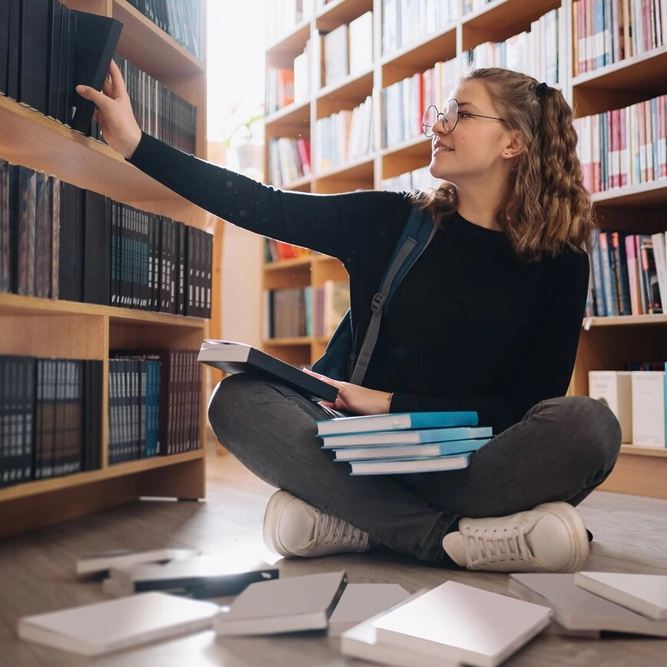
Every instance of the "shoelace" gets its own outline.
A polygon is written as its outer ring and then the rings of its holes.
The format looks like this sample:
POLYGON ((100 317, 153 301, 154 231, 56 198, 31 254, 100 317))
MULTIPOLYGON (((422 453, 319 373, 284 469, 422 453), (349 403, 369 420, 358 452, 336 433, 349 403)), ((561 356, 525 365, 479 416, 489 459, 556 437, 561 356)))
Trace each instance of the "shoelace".
POLYGON ((464 536, 467 544, 466 549, 466 557, 470 566, 486 562, 511 561, 532 562, 534 557, 525 539, 525 527, 521 525, 516 525, 511 527, 499 529, 491 528, 479 528, 464 536))
POLYGON ((357 547, 363 547, 367 546, 369 535, 363 531, 340 519, 334 517, 319 510, 316 510, 316 517, 314 533, 312 541, 313 546, 321 544, 333 544, 357 547))

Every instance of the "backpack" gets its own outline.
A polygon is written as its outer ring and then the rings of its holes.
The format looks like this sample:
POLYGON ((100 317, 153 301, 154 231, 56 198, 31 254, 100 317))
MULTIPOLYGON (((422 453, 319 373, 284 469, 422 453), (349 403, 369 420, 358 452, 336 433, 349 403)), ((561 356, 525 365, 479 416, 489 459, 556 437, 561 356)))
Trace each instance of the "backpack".
POLYGON ((331 338, 322 357, 313 364, 312 371, 338 380, 342 380, 361 385, 363 381, 379 332, 381 319, 399 283, 432 239, 437 229, 428 211, 413 206, 406 224, 399 239, 388 268, 383 277, 378 291, 373 298, 371 304, 372 316, 359 354, 355 356, 353 346, 353 328, 350 309, 344 316, 331 338))

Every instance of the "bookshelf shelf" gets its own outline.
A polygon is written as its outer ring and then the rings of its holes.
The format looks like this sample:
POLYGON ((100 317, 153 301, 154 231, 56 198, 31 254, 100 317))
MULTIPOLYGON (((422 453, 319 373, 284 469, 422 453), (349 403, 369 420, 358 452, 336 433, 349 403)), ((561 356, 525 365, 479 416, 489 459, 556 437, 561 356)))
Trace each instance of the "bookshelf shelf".
POLYGON ((310 21, 304 21, 297 26, 288 34, 281 38, 266 50, 266 62, 276 66, 292 67, 294 57, 302 52, 311 33, 311 26, 310 21))
MULTIPOLYGON (((667 45, 579 76, 574 77, 573 13, 577 0, 493 0, 476 11, 462 16, 413 42, 384 54, 382 29, 396 4, 390 0, 337 0, 320 6, 310 23, 310 33, 303 23, 296 27, 288 43, 298 45, 289 55, 300 54, 308 37, 314 45, 312 63, 317 74, 323 67, 320 43, 321 35, 358 17, 372 8, 374 55, 372 70, 362 77, 346 79, 332 89, 316 88, 307 102, 299 106, 297 124, 292 107, 267 118, 266 137, 301 135, 313 139, 312 154, 317 154, 315 122, 341 109, 351 108, 372 91, 373 100, 374 149, 360 161, 319 173, 316 169, 306 185, 316 194, 383 187, 383 182, 427 166, 430 160, 430 141, 420 135, 384 148, 380 142, 386 122, 381 98, 385 88, 430 69, 439 63, 463 56, 465 52, 487 42, 501 42, 530 29, 532 23, 554 9, 560 9, 558 28, 558 89, 566 96, 578 117, 604 112, 667 93, 667 45)), ((573 394, 588 395, 588 370, 619 370, 632 361, 667 359, 667 339, 663 330, 667 322, 667 314, 617 317, 596 317, 583 320, 579 348, 571 385, 573 394)), ((667 178, 592 194, 600 224, 606 229, 648 234, 667 230, 667 178)), ((616 469, 603 488, 666 498, 667 456, 635 447, 624 447, 616 469)), ((312 257, 308 274, 266 266, 264 271, 265 281, 282 286, 321 286, 327 279, 344 280, 345 272, 336 260, 320 269, 319 258, 312 257)), ((270 351, 296 363, 313 362, 324 352, 327 337, 264 340, 270 351)), ((413 16, 400 17, 401 38, 423 32, 425 24, 412 24, 413 16)), ((275 44, 266 50, 266 63, 292 67, 289 58, 277 53, 275 44)), ((580 7, 593 7, 582 0, 580 7)))
POLYGON ((264 340, 263 343, 266 346, 289 346, 293 347, 302 346, 307 346, 311 344, 313 338, 304 336, 302 337, 292 337, 270 338, 264 340))
MULTIPOLYGON (((0 537, 24 532, 146 496, 198 499, 205 496, 204 459, 205 410, 202 402, 199 448, 187 452, 108 465, 109 357, 111 349, 162 348, 197 350, 207 333, 209 320, 109 306, 2 293, 0 297, 0 354, 10 354, 100 361, 99 441, 101 450, 99 469, 22 483, 0 489, 0 537)), ((163 214, 207 230, 212 224, 210 216, 138 170, 103 143, 90 138, 0 95, 0 158, 54 176, 77 187, 104 194, 112 199, 150 212, 163 214)), ((206 65, 131 6, 126 0, 64 0, 69 8, 117 18, 124 24, 118 52, 197 107, 197 156, 206 159, 206 65)))
POLYGON ((621 445, 621 453, 631 455, 663 458, 667 458, 667 449, 657 449, 628 444, 630 445, 621 445))

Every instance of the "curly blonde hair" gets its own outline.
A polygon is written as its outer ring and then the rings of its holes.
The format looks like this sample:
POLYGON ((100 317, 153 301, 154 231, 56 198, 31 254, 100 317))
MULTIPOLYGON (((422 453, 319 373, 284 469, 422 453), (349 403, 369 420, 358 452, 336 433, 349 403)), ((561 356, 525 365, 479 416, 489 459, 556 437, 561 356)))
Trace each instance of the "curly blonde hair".
MULTIPOLYGON (((477 80, 483 82, 499 113, 511 129, 518 132, 524 149, 517 157, 510 176, 508 201, 496 214, 496 222, 508 237, 517 256, 527 262, 536 261, 545 254, 555 255, 564 247, 589 249, 592 230, 596 225, 590 196, 584 187, 581 167, 576 151, 577 135, 572 123, 573 112, 559 90, 542 84, 530 76, 500 68, 471 69, 460 81, 477 80)), ((428 209, 438 224, 456 211, 458 202, 455 185, 446 181, 425 196, 418 197, 419 204, 428 209)))

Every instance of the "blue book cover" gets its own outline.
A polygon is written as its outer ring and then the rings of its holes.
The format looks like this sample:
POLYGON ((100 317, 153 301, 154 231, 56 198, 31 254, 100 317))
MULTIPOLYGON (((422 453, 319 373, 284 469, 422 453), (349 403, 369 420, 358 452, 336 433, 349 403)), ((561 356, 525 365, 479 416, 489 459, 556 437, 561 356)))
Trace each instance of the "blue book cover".
POLYGON ((399 460, 350 461, 351 475, 405 474, 410 473, 435 472, 463 469, 469 466, 470 454, 459 454, 461 455, 431 457, 419 459, 399 460))
POLYGON ((378 431, 469 426, 476 426, 478 422, 478 414, 474 411, 442 411, 435 412, 389 413, 385 414, 342 417, 317 421, 317 436, 378 431))
POLYGON ((492 427, 450 427, 448 428, 433 428, 409 430, 385 431, 378 431, 366 433, 339 434, 324 436, 322 448, 327 449, 335 449, 349 447, 384 446, 403 445, 431 443, 479 438, 487 438, 492 436, 492 427))
POLYGON ((399 460, 421 458, 428 458, 473 452, 480 448, 489 441, 489 438, 458 440, 443 442, 435 442, 427 444, 389 446, 353 447, 335 450, 335 461, 390 460, 394 459, 399 460))

